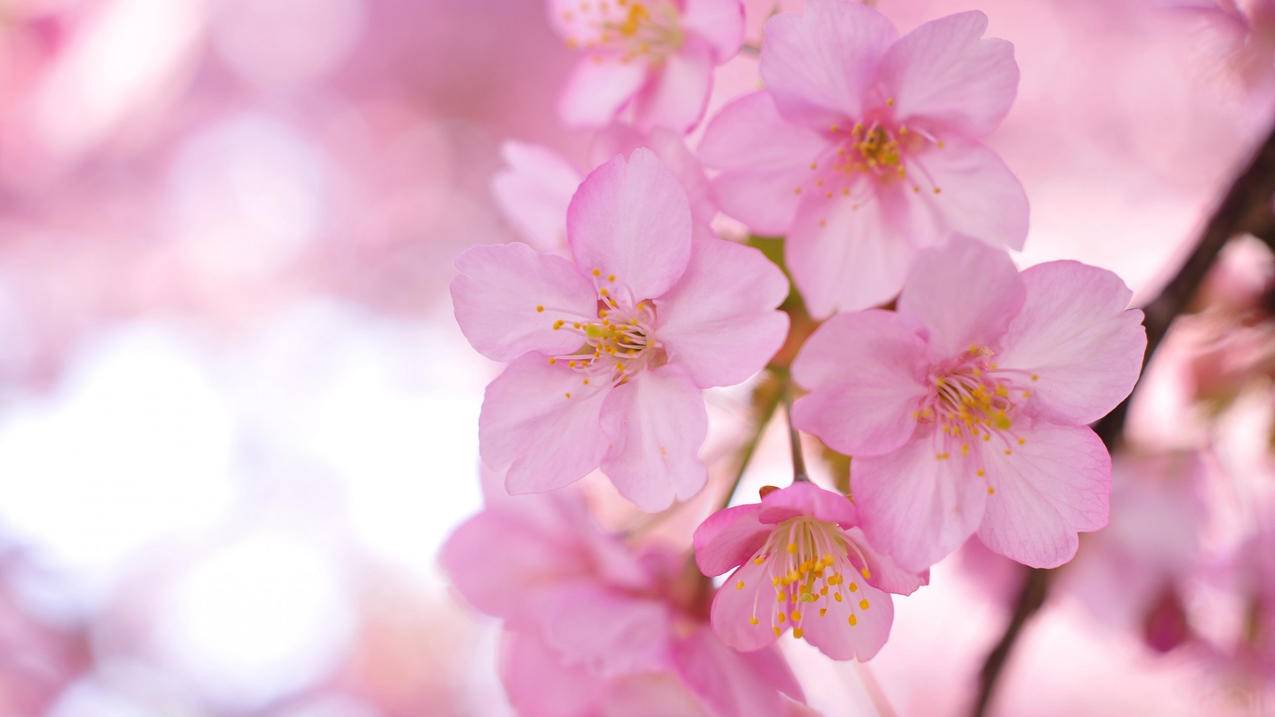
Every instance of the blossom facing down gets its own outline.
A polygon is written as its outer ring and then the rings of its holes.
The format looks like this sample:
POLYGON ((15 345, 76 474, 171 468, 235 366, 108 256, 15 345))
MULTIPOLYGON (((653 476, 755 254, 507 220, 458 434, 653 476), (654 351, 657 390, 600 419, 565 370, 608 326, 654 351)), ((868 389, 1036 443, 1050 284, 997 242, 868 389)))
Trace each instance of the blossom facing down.
POLYGON ((960 13, 926 23, 901 38, 885 16, 859 3, 836 0, 808 0, 804 12, 779 14, 766 24, 760 69, 767 89, 735 100, 712 119, 699 152, 706 165, 722 170, 713 185, 723 210, 760 234, 787 235, 786 262, 814 317, 823 318, 838 310, 855 310, 886 302, 898 292, 915 252, 956 232, 993 244, 1021 248, 1027 233, 1028 205, 1022 185, 997 155, 980 142, 1005 117, 1016 95, 1019 74, 1010 42, 982 38, 988 19, 979 11, 960 13))
POLYGON ((804 695, 777 649, 743 655, 727 648, 714 635, 705 621, 706 607, 697 603, 702 592, 677 583, 686 578, 684 558, 656 547, 636 551, 595 526, 576 493, 513 497, 491 490, 487 508, 458 527, 443 546, 439 562, 457 589, 475 608, 505 621, 500 675, 511 702, 520 714, 568 717, 596 715, 607 705, 607 714, 698 714, 728 717, 752 715, 783 716, 804 695))
POLYGON ((522 244, 475 247, 460 255, 451 289, 457 321, 472 345, 489 358, 512 363, 488 386, 480 418, 480 453, 487 467, 507 472, 506 485, 512 494, 545 491, 568 485, 600 466, 623 495, 644 510, 658 511, 701 490, 707 475, 697 453, 708 429, 702 389, 742 382, 761 369, 785 339, 788 317, 776 309, 789 289, 782 273, 757 250, 721 240, 693 221, 686 193, 675 177, 649 149, 637 149, 627 159, 619 155, 590 174, 573 197, 566 220, 570 258, 536 252, 522 244))
POLYGON ((761 503, 731 507, 709 517, 696 531, 693 544, 699 569, 710 577, 734 570, 713 599, 711 616, 714 629, 725 643, 743 652, 769 647, 788 629, 834 659, 871 659, 886 642, 893 617, 891 593, 908 594, 927 582, 929 577, 900 570, 888 557, 874 551, 858 526, 857 510, 847 497, 800 481, 786 488, 764 490, 761 503))
POLYGON ((923 569, 949 554, 974 532, 993 551, 1034 567, 1054 567, 1071 559, 1077 547, 1077 532, 1098 530, 1107 524, 1111 465, 1107 449, 1087 425, 1105 415, 1129 394, 1139 375, 1146 342, 1141 311, 1128 309, 1131 291, 1111 272, 1071 261, 1046 262, 1019 273, 1005 253, 961 236, 919 254, 899 297, 897 312, 870 310, 833 316, 812 335, 793 364, 794 380, 811 391, 794 405, 794 424, 854 458, 852 489, 866 535, 907 569, 923 569))
MULTIPOLYGON (((505 217, 524 240, 537 250, 562 252, 566 251, 566 216, 571 199, 585 174, 548 147, 507 140, 500 150, 507 165, 493 176, 491 187, 493 196, 505 217)), ((644 133, 626 125, 614 124, 596 134, 590 153, 592 169, 618 154, 627 154, 640 147, 650 148, 678 178, 687 194, 694 221, 709 224, 718 212, 709 192, 709 182, 697 158, 686 146, 682 135, 663 128, 644 133)))
POLYGON ((603 126, 628 107, 635 125, 644 130, 660 126, 684 133, 694 127, 703 115, 711 90, 713 69, 738 53, 744 35, 744 7, 741 0, 615 0, 606 3, 593 0, 549 0, 550 21, 569 47, 585 53, 570 78, 558 105, 562 120, 573 126, 603 126))

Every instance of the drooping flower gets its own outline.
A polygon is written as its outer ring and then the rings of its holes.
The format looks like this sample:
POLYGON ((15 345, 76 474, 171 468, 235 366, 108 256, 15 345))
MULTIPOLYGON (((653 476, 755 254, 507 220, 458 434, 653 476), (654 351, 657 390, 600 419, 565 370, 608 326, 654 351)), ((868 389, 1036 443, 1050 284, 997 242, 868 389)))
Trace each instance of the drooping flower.
MULTIPOLYGON (((507 165, 492 177, 492 191, 502 212, 525 241, 539 251, 566 251, 566 217, 571 198, 586 174, 548 147, 507 140, 500 149, 507 165)), ((708 224, 718 211, 710 196, 708 180, 696 156, 690 152, 680 134, 660 127, 645 134, 627 125, 614 124, 598 133, 591 148, 589 169, 595 168, 618 154, 626 155, 640 147, 650 148, 678 178, 687 193, 694 221, 708 224)))
POLYGON ((719 239, 693 221, 685 192, 675 177, 649 149, 637 149, 627 159, 619 155, 590 174, 572 200, 567 218, 571 259, 536 252, 522 244, 474 247, 457 258, 458 275, 451 287, 457 320, 470 343, 486 357, 512 363, 488 386, 480 419, 480 452, 486 466, 507 472, 507 489, 516 494, 564 487, 600 466, 623 495, 646 511, 661 511, 675 499, 688 499, 702 487, 707 477, 697 453, 707 431, 703 388, 740 383, 761 369, 782 343, 787 329, 787 315, 775 310, 788 292, 783 274, 757 250, 719 239))
POLYGON ((743 652, 768 647, 790 628, 795 638, 806 640, 831 658, 868 660, 885 644, 894 615, 890 593, 909 594, 928 581, 928 576, 902 571, 886 556, 874 550, 858 526, 856 507, 844 496, 801 481, 783 489, 764 489, 761 503, 730 507, 711 516, 697 529, 694 538, 696 560, 702 572, 713 577, 734 570, 714 598, 711 612, 713 628, 725 643, 743 652))
POLYGON ((743 655, 725 647, 708 627, 702 591, 680 583, 687 579, 684 558, 655 545, 635 550, 595 526, 577 493, 529 496, 509 496, 498 490, 488 491, 488 507, 457 528, 439 553, 442 566, 461 594, 476 608, 505 621, 500 677, 518 713, 560 717, 582 717, 599 714, 605 705, 609 714, 703 714, 723 717, 789 714, 789 708, 805 698, 777 649, 743 655))
POLYGON ((812 335, 793 364, 794 380, 812 392, 794 405, 794 424, 853 457, 852 492, 869 539, 904 567, 920 570, 949 554, 974 532, 993 551, 1034 567, 1052 567, 1071 559, 1077 547, 1077 532, 1097 530, 1107 524, 1111 460, 1103 443, 1086 424, 1101 418, 1129 394, 1139 374, 1146 342, 1141 311, 1128 309, 1131 291, 1111 272, 1070 261, 1047 262, 1019 273, 1005 253, 961 236, 946 245, 921 252, 906 280, 895 312, 872 310, 835 315, 812 335))
POLYGON ((682 132, 690 131, 702 118, 711 90, 713 68, 735 56, 743 40, 744 10, 741 0, 548 0, 552 24, 570 48, 581 50, 585 55, 575 69, 559 102, 559 113, 568 124, 579 126, 602 126, 630 107, 633 123, 644 130, 659 126, 682 132))
POLYGON ((1022 185, 998 156, 979 141, 994 130, 1014 102, 1019 76, 1010 43, 982 37, 988 20, 981 12, 964 12, 925 23, 900 39, 887 18, 863 4, 834 0, 809 0, 803 13, 780 13, 766 24, 760 69, 767 89, 740 98, 722 110, 710 123, 699 153, 707 166, 723 170, 713 184, 723 211, 745 223, 756 233, 787 236, 786 262, 814 317, 823 318, 838 310, 857 310, 887 301, 898 292, 915 252, 957 232, 992 244, 1021 248, 1027 232, 1028 204, 1022 185))

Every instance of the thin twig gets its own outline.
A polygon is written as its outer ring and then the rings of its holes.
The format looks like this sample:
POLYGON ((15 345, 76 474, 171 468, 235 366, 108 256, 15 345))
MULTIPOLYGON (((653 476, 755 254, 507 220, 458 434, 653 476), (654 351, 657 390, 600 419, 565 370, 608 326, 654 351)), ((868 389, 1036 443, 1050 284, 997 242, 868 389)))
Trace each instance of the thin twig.
MULTIPOLYGON (((1147 342, 1143 366, 1147 365, 1167 333, 1174 319, 1185 310, 1222 249, 1233 237, 1247 231, 1270 234, 1272 199, 1275 195, 1275 126, 1256 150, 1248 166, 1234 180, 1206 224, 1193 251, 1155 299, 1144 307, 1147 342)), ((983 717, 988 709, 998 680, 1026 624, 1045 603, 1049 589, 1049 571, 1030 569, 1018 596, 1005 631, 986 657, 979 675, 979 689, 971 714, 975 717, 983 717)), ((1110 451, 1115 451, 1121 442, 1130 399, 1126 399, 1109 414, 1093 426, 1110 451)))
POLYGON ((809 481, 809 476, 806 467, 800 435, 793 423, 792 412, 792 397, 790 392, 785 391, 785 410, 791 450, 793 470, 793 482, 809 481))

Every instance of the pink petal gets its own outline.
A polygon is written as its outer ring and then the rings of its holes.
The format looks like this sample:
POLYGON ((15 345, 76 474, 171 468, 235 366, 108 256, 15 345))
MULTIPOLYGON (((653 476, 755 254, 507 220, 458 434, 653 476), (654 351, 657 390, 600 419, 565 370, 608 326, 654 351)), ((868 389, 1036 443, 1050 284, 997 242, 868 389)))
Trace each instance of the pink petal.
POLYGON ((683 682, 711 708, 713 714, 721 717, 786 716, 788 702, 780 696, 781 690, 799 701, 803 698, 800 688, 779 651, 772 649, 741 653, 731 649, 719 641, 706 626, 684 638, 674 642, 673 653, 677 671, 683 682))
POLYGON ((834 523, 847 527, 857 524, 858 516, 854 504, 845 496, 839 493, 823 489, 807 481, 801 481, 779 490, 768 493, 761 501, 762 508, 758 516, 760 522, 773 525, 794 517, 809 516, 825 522, 834 523))
POLYGON ((1042 421, 1018 433, 1024 440, 1023 445, 1013 445, 1009 456, 997 445, 983 452, 990 494, 979 531, 979 539, 993 551, 1032 567, 1052 568, 1071 560, 1078 546, 1077 532, 1098 530, 1107 524, 1111 483, 1110 455, 1097 435, 1087 427, 1060 426, 1042 421))
POLYGON ((928 249, 918 254, 899 299, 899 313, 918 322, 927 329, 931 357, 942 360, 955 357, 972 346, 995 347, 1024 302, 1025 288, 1016 268, 1006 253, 964 237, 953 237, 945 246, 928 249))
POLYGON ((666 669, 671 666, 669 648, 671 624, 666 604, 654 599, 639 598, 590 580, 579 580, 554 587, 552 599, 539 611, 540 625, 546 644, 557 652, 567 666, 580 666, 601 677, 613 677, 631 673, 666 669))
POLYGON ((788 122, 780 116, 769 93, 758 92, 742 97, 725 106, 709 123, 698 152, 705 165, 723 170, 713 181, 713 190, 724 212, 746 224, 755 234, 780 235, 788 232, 800 199, 794 190, 807 180, 810 172, 808 165, 828 148, 829 141, 816 132, 788 122))
POLYGON ((761 523, 757 517, 761 509, 760 504, 747 504, 720 510, 709 517, 695 529, 693 540, 695 558, 702 573, 707 576, 716 576, 735 568, 753 556, 766 540, 771 528, 761 523))
POLYGON ((543 356, 533 354, 522 357, 511 364, 487 388, 479 423, 480 452, 485 465, 498 470, 507 466, 506 487, 510 493, 540 492, 556 489, 574 482, 598 466, 606 452, 609 442, 600 427, 602 410, 609 391, 606 387, 585 387, 579 374, 561 365, 551 366, 543 356))
POLYGON ((987 28, 987 18, 982 12, 970 11, 947 16, 925 23, 898 40, 886 53, 880 64, 880 80, 886 94, 893 98, 896 119, 904 123, 920 122, 939 134, 946 128, 969 137, 982 137, 993 131, 1007 113, 1016 95, 1019 73, 1011 43, 998 39, 980 39, 987 28))
POLYGON ((534 633, 529 631, 505 631, 501 643, 500 678, 510 702, 520 714, 566 717, 586 717, 594 713, 607 685, 606 681, 579 667, 570 667, 534 633))
POLYGON ((807 340, 793 364, 793 376, 797 383, 812 392, 797 401, 793 408, 794 424, 801 430, 814 434, 835 450, 852 455, 867 455, 891 452, 904 444, 916 428, 915 410, 919 399, 924 395, 925 343, 892 312, 869 310, 848 314, 837 314, 824 323, 807 340))
POLYGON ((883 456, 856 458, 853 465, 852 494, 860 510, 862 526, 872 545, 892 557, 901 568, 919 572, 948 555, 970 536, 979 525, 987 496, 985 483, 974 475, 975 467, 959 456, 939 460, 930 436, 919 436, 897 451, 883 456))
MULTIPOLYGON (((686 192, 690 203, 693 220, 696 224, 709 224, 717 214, 717 207, 713 198, 709 181, 699 160, 687 147, 682 134, 665 128, 656 128, 647 133, 643 133, 628 125, 612 124, 597 134, 590 148, 590 156, 595 159, 594 166, 599 165, 618 154, 627 155, 639 147, 646 147, 654 151, 669 169, 676 175, 686 192)), ((563 215, 565 222, 565 205, 563 215)))
POLYGON ((657 303, 658 324, 655 329, 657 337, 667 350, 670 361, 685 369, 697 385, 703 388, 738 384, 760 371, 781 347, 787 334, 788 316, 776 309, 789 292, 788 282, 781 271, 756 249, 716 238, 705 228, 704 237, 696 240, 686 272, 676 286, 657 303))
POLYGON ((647 80, 648 70, 646 63, 638 62, 622 62, 618 57, 605 55, 591 55, 582 59, 576 66, 558 103, 559 114, 567 125, 586 127, 599 127, 608 123, 637 93, 647 80))
POLYGON ((533 351, 555 354, 570 352, 580 346, 580 336, 553 329, 554 322, 560 317, 596 316, 596 293, 590 282, 582 276, 570 262, 560 257, 539 253, 520 243, 472 247, 454 261, 459 275, 450 284, 456 319, 462 331, 475 349, 493 360, 508 361, 533 351))
POLYGON ((570 200, 581 180, 581 174, 562 158, 548 148, 514 141, 506 141, 500 149, 508 166, 497 172, 492 179, 492 192, 504 216, 527 242, 537 249, 544 251, 555 251, 563 249, 566 243, 566 213, 570 200))
POLYGON ((652 67, 652 77, 633 99, 634 124, 643 129, 663 127, 685 133, 695 127, 703 116, 710 95, 714 62, 712 49, 706 43, 696 40, 688 40, 678 51, 652 67))
POLYGON ((852 197, 817 197, 808 192, 799 208, 785 247, 786 262, 812 316, 824 319, 835 311, 854 311, 887 302, 897 295, 916 251, 908 241, 909 229, 908 208, 900 191, 878 191, 862 206, 852 197))
POLYGON ((611 392, 601 413, 601 429, 612 441, 601 467, 622 495, 644 511, 657 512, 666 508, 676 499, 685 501, 697 494, 707 480, 707 473, 697 454, 707 434, 707 414, 702 393, 684 373, 671 367, 643 371, 611 392))
POLYGON ((650 717, 654 715, 685 715, 699 717, 705 715, 703 703, 670 671, 632 674, 612 680, 600 702, 605 707, 581 717, 650 717))
POLYGON ((760 64, 761 75, 779 110, 789 120, 822 130, 840 121, 864 116, 866 96, 875 78, 877 64, 898 33, 887 18, 863 4, 841 0, 809 0, 802 13, 786 12, 771 18, 765 25, 760 64))
POLYGON ((651 150, 642 148, 633 151, 628 159, 618 156, 593 171, 579 188, 568 210, 568 237, 577 265, 586 271, 598 270, 601 276, 616 275, 619 283, 633 292, 635 301, 657 298, 668 290, 682 275, 690 258, 692 237, 689 205, 685 191, 672 173, 651 150))
POLYGON ((1146 342, 1142 311, 1127 309, 1132 293, 1114 273, 1068 260, 1032 266, 1021 274, 1027 291, 1025 305, 1010 325, 997 360, 1004 367, 1026 370, 1039 378, 1029 384, 1037 403, 1053 416, 1075 424, 1089 424, 1106 414, 1130 393, 1140 374, 1146 342))
POLYGON ((946 140, 943 149, 933 148, 908 163, 913 177, 927 177, 921 181, 921 191, 914 193, 913 200, 927 208, 938 220, 936 226, 943 235, 955 233, 973 237, 994 246, 1004 246, 1018 250, 1022 248, 1028 231, 1029 206, 1025 191, 1018 179, 995 152, 979 143, 958 138, 946 140), (939 193, 933 193, 933 187, 939 187, 939 193), (918 172, 917 165, 924 168, 918 172))
POLYGON ((732 573, 715 595, 711 607, 710 619, 715 633, 727 645, 737 650, 748 651, 758 650, 774 643, 778 637, 772 632, 770 616, 775 607, 774 591, 770 580, 765 574, 766 566, 747 559, 743 565, 732 573), (755 616, 758 624, 752 624, 755 616), (741 581, 744 587, 737 587, 741 581))
MULTIPOLYGON (((883 591, 898 594, 908 595, 929 582, 928 570, 918 573, 903 569, 889 556, 876 550, 870 543, 861 528, 855 527, 847 530, 846 534, 866 559, 869 570, 866 580, 873 586, 883 591)), ((848 555, 857 559, 857 554, 852 552, 848 555)), ((855 567, 862 568, 856 559, 855 567)))
POLYGON ((682 4, 681 25, 683 29, 709 44, 713 51, 715 63, 719 65, 737 54, 744 38, 745 28, 744 24, 745 10, 742 0, 685 0, 682 4))
POLYGON ((527 593, 539 588, 544 582, 579 574, 581 550, 561 536, 523 520, 516 512, 487 510, 479 513, 455 528, 439 552, 439 562, 449 579, 468 602, 484 613, 523 624, 530 617, 527 593))
POLYGON ((805 639, 830 658, 840 660, 856 659, 864 662, 876 655, 887 640, 893 618, 892 600, 890 595, 864 583, 859 583, 859 589, 853 593, 846 592, 847 599, 839 602, 831 601, 812 603, 806 608, 802 624, 805 639), (826 608, 827 612, 820 616, 815 604, 826 608), (851 625, 849 619, 853 612, 856 624, 851 625), (864 609, 859 601, 867 601, 868 608, 864 609))

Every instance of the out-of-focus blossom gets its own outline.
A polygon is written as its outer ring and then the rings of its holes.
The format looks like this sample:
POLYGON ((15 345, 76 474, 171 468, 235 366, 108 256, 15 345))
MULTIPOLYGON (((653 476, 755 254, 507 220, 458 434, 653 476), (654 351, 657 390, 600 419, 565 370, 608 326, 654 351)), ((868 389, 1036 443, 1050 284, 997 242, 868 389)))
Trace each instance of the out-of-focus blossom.
POLYGON ((1220 62, 1246 85, 1252 86, 1271 79, 1275 74, 1275 0, 1167 0, 1164 6, 1173 16, 1191 21, 1199 52, 1207 59, 1220 62))
POLYGON ((801 480, 786 488, 765 490, 760 503, 727 508, 713 515, 697 529, 694 538, 696 560, 702 572, 711 576, 733 571, 712 602, 712 628, 730 647, 751 652, 771 645, 791 626, 794 638, 806 640, 831 658, 869 660, 885 645, 894 614, 890 593, 909 594, 928 581, 928 575, 917 575, 901 569, 886 556, 873 549, 858 526, 856 507, 844 496, 801 480))
POLYGON ((678 555, 656 546, 636 551, 596 527, 576 494, 512 497, 490 490, 487 509, 462 524, 446 542, 439 557, 444 569, 466 599, 478 609, 505 621, 501 677, 511 700, 520 713, 550 716, 632 714, 786 715, 790 699, 803 700, 801 690, 776 649, 747 654, 735 653, 719 642, 707 625, 702 581, 678 555))
POLYGON ((644 510, 658 511, 701 490, 707 475, 697 453, 708 431, 702 389, 742 382, 761 369, 783 342, 788 317, 775 309, 787 294, 787 281, 757 250, 719 239, 693 222, 686 192, 651 150, 637 149, 626 159, 620 155, 590 174, 572 200, 567 219, 572 259, 534 252, 523 244, 476 247, 459 256, 452 291, 457 320, 472 345, 489 358, 513 363, 488 386, 480 420, 480 452, 487 467, 507 471, 506 484, 512 494, 551 490, 574 482, 600 465, 623 495, 644 510))
POLYGON ((559 102, 559 113, 569 125, 602 127, 627 107, 636 125, 644 130, 660 126, 683 132, 693 129, 703 115, 711 91, 713 69, 736 55, 743 40, 744 6, 739 0, 549 0, 550 21, 569 47, 582 49, 585 55, 577 65, 559 102))
POLYGON ((993 244, 1021 248, 1027 232, 1028 204, 1021 184, 999 157, 979 141, 995 129, 1014 101, 1019 75, 1010 43, 982 37, 988 19, 980 12, 961 13, 926 23, 901 38, 886 17, 859 3, 811 0, 803 13, 783 13, 767 23, 760 68, 767 89, 734 101, 711 122, 699 152, 707 165, 724 170, 713 184, 724 210, 761 234, 787 234, 786 261, 813 315, 822 318, 837 310, 856 310, 887 301, 897 293, 917 249, 942 242, 953 231, 993 244))
MULTIPOLYGON (((505 217, 531 246, 541 251, 563 251, 566 247, 566 224, 567 210, 572 197, 585 175, 560 155, 547 147, 508 140, 501 148, 507 166, 492 177, 492 191, 505 217)), ((653 150, 678 178, 686 190, 694 221, 705 224, 711 222, 717 210, 711 198, 708 180, 697 158, 689 150, 680 134, 660 127, 645 134, 627 125, 614 124, 597 134, 590 153, 592 169, 620 154, 628 155, 633 150, 643 146, 653 150)))
POLYGON ((1077 532, 1097 530, 1107 523, 1111 460, 1103 443, 1086 425, 1103 416, 1128 395, 1139 375, 1145 342, 1141 311, 1127 309, 1131 294, 1115 274, 1074 262, 1050 262, 1019 273, 1005 253, 959 236, 943 247, 926 250, 917 259, 900 296, 898 313, 876 310, 836 315, 815 332, 793 365, 795 380, 813 391, 795 404, 794 423, 844 453, 854 455, 852 489, 868 538, 907 569, 922 569, 947 555, 977 530, 981 541, 994 551, 1031 566, 1050 567, 1069 561, 1077 547, 1077 532))

